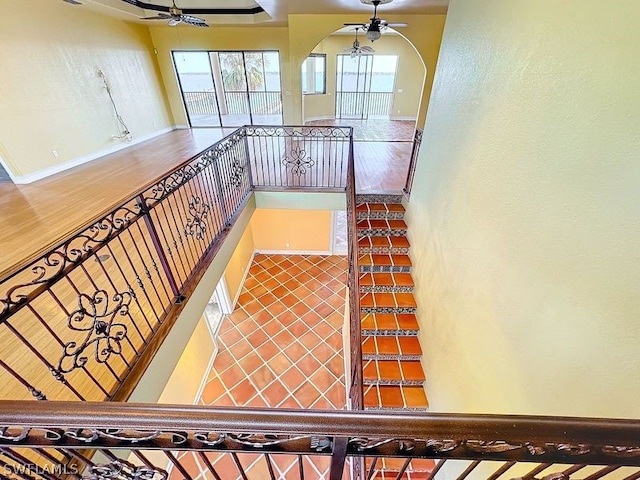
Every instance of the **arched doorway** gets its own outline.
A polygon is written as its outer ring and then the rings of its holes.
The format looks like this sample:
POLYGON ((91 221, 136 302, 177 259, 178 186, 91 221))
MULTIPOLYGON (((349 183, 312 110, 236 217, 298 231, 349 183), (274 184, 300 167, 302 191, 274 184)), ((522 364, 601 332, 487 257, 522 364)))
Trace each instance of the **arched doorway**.
POLYGON ((390 28, 374 45, 361 34, 358 39, 360 44, 372 47, 376 51, 369 54, 351 55, 349 51, 355 40, 355 27, 347 27, 336 31, 319 42, 302 65, 301 77, 302 87, 302 118, 306 125, 337 125, 354 127, 357 189, 362 192, 387 191, 401 191, 405 186, 426 77, 425 64, 413 45, 399 33, 390 28))

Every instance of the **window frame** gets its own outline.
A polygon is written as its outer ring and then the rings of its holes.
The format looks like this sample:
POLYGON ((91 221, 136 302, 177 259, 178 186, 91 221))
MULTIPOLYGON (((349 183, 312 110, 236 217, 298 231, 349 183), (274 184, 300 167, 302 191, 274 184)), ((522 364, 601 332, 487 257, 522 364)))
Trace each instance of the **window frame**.
MULTIPOLYGON (((323 87, 322 91, 305 92, 303 87, 302 90, 302 95, 327 95, 327 54, 323 53, 310 53, 303 62, 303 66, 309 58, 323 58, 323 87)), ((315 85, 315 76, 314 78, 314 87, 315 85)))

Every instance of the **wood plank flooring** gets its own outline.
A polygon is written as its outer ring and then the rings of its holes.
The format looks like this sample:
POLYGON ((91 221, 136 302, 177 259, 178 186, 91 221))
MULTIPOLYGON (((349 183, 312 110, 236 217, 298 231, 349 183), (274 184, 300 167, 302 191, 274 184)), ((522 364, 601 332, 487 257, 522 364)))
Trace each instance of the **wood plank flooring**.
MULTIPOLYGON (((28 185, 16 185, 6 182, 0 183, 0 278, 4 277, 9 270, 26 258, 43 251, 74 231, 89 219, 115 206, 134 192, 206 148, 230 132, 228 129, 194 129, 173 131, 151 140, 110 155, 81 166, 28 185)), ((411 142, 356 142, 354 148, 358 191, 367 193, 387 191, 400 192, 404 184, 411 151, 411 142)))
MULTIPOLYGON (((0 272, 5 271, 20 261, 56 243, 93 217, 117 205, 134 192, 214 143, 233 130, 209 129, 193 129, 189 130, 176 130, 70 170, 27 185, 17 185, 5 182, 0 183, 0 272)), ((0 273, 0 278, 6 275, 0 273)))

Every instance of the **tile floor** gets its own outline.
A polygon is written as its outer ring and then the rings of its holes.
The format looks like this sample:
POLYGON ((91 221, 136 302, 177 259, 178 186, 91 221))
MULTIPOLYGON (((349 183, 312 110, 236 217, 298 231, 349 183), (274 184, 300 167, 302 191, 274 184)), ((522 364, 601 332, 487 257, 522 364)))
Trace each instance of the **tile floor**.
MULTIPOLYGON (((207 405, 264 408, 344 409, 346 405, 342 328, 344 320, 347 272, 346 257, 334 256, 294 255, 259 255, 254 258, 234 312, 223 319, 218 338, 219 350, 198 403, 207 405)), ((250 480, 269 478, 266 461, 263 456, 245 454, 238 457, 250 480)), ((277 478, 299 478, 297 457, 272 454, 271 461, 277 478)), ((304 458, 305 478, 318 479, 328 478, 329 457, 304 458)), ((208 455, 217 471, 226 479, 241 478, 229 455, 208 455)), ((210 479, 202 460, 187 452, 179 460, 194 478, 210 479)), ((174 468, 171 478, 183 478, 174 468)))

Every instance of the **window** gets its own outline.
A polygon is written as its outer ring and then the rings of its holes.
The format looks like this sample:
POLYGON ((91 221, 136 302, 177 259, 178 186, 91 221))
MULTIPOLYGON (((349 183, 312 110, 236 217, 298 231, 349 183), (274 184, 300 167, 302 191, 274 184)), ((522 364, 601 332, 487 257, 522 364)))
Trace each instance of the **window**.
POLYGON ((303 94, 326 94, 326 54, 311 54, 304 62, 302 66, 302 88, 303 94))

